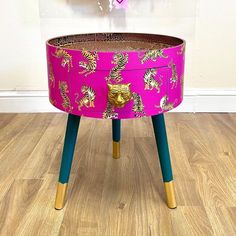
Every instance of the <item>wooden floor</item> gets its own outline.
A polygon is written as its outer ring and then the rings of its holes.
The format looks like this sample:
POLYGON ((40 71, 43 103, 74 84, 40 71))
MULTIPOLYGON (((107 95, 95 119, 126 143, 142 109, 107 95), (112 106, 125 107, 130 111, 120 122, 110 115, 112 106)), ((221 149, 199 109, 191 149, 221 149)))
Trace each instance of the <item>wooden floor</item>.
POLYGON ((177 209, 171 210, 166 207, 160 168, 150 118, 122 121, 122 140, 121 145, 122 159, 114 160, 111 156, 111 121, 82 118, 69 186, 68 200, 64 209, 60 211, 54 210, 54 200, 64 136, 66 120, 66 114, 0 114, 0 235, 8 236, 15 235, 45 236, 49 235, 110 236, 118 236, 197 235, 219 235, 230 236, 236 235, 236 114, 212 114, 170 113, 166 115, 166 120, 175 182, 176 196, 178 205, 177 209))

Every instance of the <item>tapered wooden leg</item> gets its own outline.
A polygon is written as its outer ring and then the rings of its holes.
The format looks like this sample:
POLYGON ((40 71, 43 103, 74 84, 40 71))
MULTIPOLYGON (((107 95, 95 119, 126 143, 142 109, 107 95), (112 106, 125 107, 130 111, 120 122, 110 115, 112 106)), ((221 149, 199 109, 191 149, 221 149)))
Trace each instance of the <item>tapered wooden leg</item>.
POLYGON ((176 208, 177 206, 175 198, 174 188, 172 170, 170 156, 169 152, 168 143, 165 125, 164 117, 163 113, 158 115, 152 116, 152 120, 154 131, 157 146, 159 157, 164 184, 166 195, 167 206, 170 208, 176 208))
POLYGON ((76 116, 69 113, 68 118, 66 132, 65 136, 63 152, 61 161, 61 165, 60 170, 59 179, 56 196, 55 205, 55 209, 61 210, 64 206, 65 198, 66 196, 67 186, 69 179, 70 172, 72 163, 77 136, 80 120, 80 116, 76 116))
POLYGON ((121 125, 121 120, 119 119, 113 119, 112 122, 112 130, 113 146, 113 158, 116 159, 120 158, 120 141, 121 125))

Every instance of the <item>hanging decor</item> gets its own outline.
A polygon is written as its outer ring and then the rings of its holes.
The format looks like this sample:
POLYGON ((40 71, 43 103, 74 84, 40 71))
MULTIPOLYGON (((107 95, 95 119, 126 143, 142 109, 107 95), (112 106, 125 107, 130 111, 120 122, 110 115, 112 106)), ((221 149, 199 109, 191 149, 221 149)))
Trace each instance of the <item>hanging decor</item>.
POLYGON ((117 9, 122 8, 127 8, 128 4, 128 0, 114 0, 114 2, 113 2, 115 6, 117 9))

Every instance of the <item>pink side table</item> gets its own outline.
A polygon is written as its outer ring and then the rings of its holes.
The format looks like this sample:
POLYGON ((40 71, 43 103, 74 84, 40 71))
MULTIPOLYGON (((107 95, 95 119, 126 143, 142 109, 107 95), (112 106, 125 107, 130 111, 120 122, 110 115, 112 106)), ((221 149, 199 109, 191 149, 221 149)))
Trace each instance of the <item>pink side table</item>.
POLYGON ((87 34, 73 35, 54 38, 47 41, 47 55, 49 90, 50 103, 59 109, 68 113, 68 119, 56 198, 55 209, 63 209, 66 193, 78 130, 81 116, 112 120, 113 156, 117 160, 120 156, 120 131, 122 119, 146 117, 151 115, 166 194, 166 200, 169 208, 177 208, 174 192, 173 178, 164 118, 163 114, 179 105, 183 98, 184 64, 185 44, 184 40, 174 37, 149 34, 123 33, 98 33, 96 34, 87 34))

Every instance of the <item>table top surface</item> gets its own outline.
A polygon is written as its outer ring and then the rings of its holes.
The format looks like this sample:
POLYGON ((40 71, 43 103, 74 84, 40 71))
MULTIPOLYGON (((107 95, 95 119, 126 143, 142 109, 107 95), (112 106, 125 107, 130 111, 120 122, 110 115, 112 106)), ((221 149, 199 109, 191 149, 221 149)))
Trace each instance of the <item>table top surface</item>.
POLYGON ((93 40, 95 41, 80 42, 76 42, 63 45, 62 48, 76 50, 82 50, 85 48, 90 51, 104 52, 111 51, 117 52, 128 51, 135 51, 150 50, 150 49, 154 50, 158 50, 170 47, 172 46, 169 44, 164 43, 160 42, 155 43, 153 42, 138 41, 132 40, 124 40, 116 41, 118 40, 110 41, 97 41, 93 40))
POLYGON ((92 33, 90 34, 84 34, 63 36, 54 38, 47 41, 48 45, 76 51, 81 51, 85 48, 90 51, 105 52, 116 52, 121 51, 130 52, 141 51, 154 50, 158 50, 166 48, 175 47, 185 43, 184 40, 174 37, 170 36, 150 34, 130 33, 92 33))

